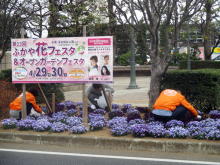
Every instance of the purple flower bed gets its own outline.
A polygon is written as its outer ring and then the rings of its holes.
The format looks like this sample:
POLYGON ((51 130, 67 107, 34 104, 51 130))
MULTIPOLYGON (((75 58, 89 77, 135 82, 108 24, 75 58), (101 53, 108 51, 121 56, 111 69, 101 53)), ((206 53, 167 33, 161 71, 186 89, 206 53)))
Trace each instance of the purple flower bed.
POLYGON ((79 126, 74 126, 70 128, 70 132, 73 134, 82 134, 87 132, 88 130, 85 126, 81 125, 77 125, 79 126))
POLYGON ((183 139, 188 138, 190 137, 190 133, 189 130, 186 129, 180 126, 177 126, 169 128, 166 132, 168 138, 178 138, 183 139))
POLYGON ((147 113, 148 111, 148 107, 138 107, 134 108, 136 109, 141 113, 147 113))
POLYGON ((76 104, 76 106, 80 109, 84 108, 83 107, 83 102, 82 101, 78 101, 76 104))
POLYGON ((32 127, 32 123, 33 125, 36 121, 36 120, 25 118, 27 119, 22 120, 22 118, 16 125, 17 129, 20 130, 32 130, 33 128, 32 127))
MULTIPOLYGON (((112 112, 108 114, 110 120, 108 122, 104 115, 106 111, 102 109, 90 110, 94 113, 88 113, 88 120, 90 124, 90 130, 93 131, 101 130, 107 125, 111 132, 112 136, 122 136, 126 135, 130 133, 135 137, 149 137, 159 138, 163 137, 174 138, 192 138, 200 140, 220 140, 220 110, 212 110, 209 114, 211 118, 209 118, 199 111, 198 112, 202 117, 201 121, 194 119, 196 118, 189 113, 188 112, 185 116, 181 121, 173 120, 166 123, 155 121, 154 120, 152 112, 148 112, 147 108, 140 107, 132 108, 131 104, 123 104, 121 111, 118 104, 112 104, 112 112), (141 117, 140 112, 145 113, 143 119, 141 117)), ((2 120, 2 124, 4 129, 13 129, 17 127, 19 131, 20 130, 32 130, 41 132, 45 131, 58 132, 56 133, 63 132, 69 130, 71 133, 76 134, 86 133, 88 131, 86 127, 81 125, 82 123, 82 111, 80 111, 80 117, 76 117, 77 110, 74 106, 73 101, 69 100, 64 103, 56 103, 56 114, 45 115, 35 118, 29 116, 24 120, 18 121, 14 119, 6 119, 2 120), (65 106, 66 110, 64 112, 65 106)), ((77 102, 79 109, 83 102, 77 102)), ((47 112, 49 110, 45 107, 43 111, 47 112)))
POLYGON ((108 113, 108 117, 111 119, 115 117, 120 117, 124 116, 123 112, 119 109, 113 109, 112 112, 108 113))
POLYGON ((66 100, 65 103, 65 108, 66 106, 67 110, 72 109, 76 109, 76 104, 75 106, 72 100, 66 100))
POLYGON ((51 127, 51 131, 57 133, 59 133, 67 131, 69 128, 69 126, 63 123, 59 122, 54 122, 51 127))
POLYGON ((137 124, 130 126, 133 128, 130 128, 131 133, 134 137, 139 138, 145 137, 148 136, 150 128, 147 124, 137 124))
POLYGON ((102 130, 105 125, 105 123, 101 120, 97 120, 99 121, 90 121, 90 125, 89 123, 90 129, 91 131, 95 131, 102 130))
POLYGON ((177 127, 175 126, 184 127, 184 123, 182 121, 176 120, 170 120, 172 121, 168 121, 165 126, 167 127, 165 128, 177 127))
POLYGON ((212 112, 211 110, 209 114, 211 119, 220 119, 220 111, 218 110, 212 110, 212 112))
POLYGON ((1 122, 3 126, 4 129, 12 129, 16 128, 16 125, 18 121, 15 119, 9 118, 11 119, 3 119, 1 122))
POLYGON ((112 109, 119 109, 119 104, 116 104, 112 103, 112 109))
POLYGON ((66 124, 69 125, 71 127, 81 125, 82 121, 82 118, 78 117, 69 117, 68 119, 67 117, 66 124))
POLYGON ((127 115, 127 120, 128 124, 131 120, 140 119, 141 119, 141 118, 140 114, 134 113, 130 113, 132 114, 127 115))
POLYGON ((39 132, 50 131, 52 124, 53 123, 51 123, 46 119, 40 119, 42 120, 37 120, 36 122, 32 124, 33 130, 39 132))
POLYGON ((147 123, 154 121, 154 116, 152 112, 149 112, 145 113, 143 118, 146 122, 147 123))
POLYGON ((126 112, 127 115, 134 114, 132 113, 140 114, 140 113, 137 109, 131 108, 133 109, 128 109, 126 112))
POLYGON ((76 114, 77 114, 78 110, 76 109, 67 109, 69 110, 65 110, 65 112, 68 116, 72 116, 76 114))
POLYGON ((132 108, 132 105, 130 104, 124 104, 123 103, 122 108, 121 110, 124 112, 122 113, 126 113, 127 110, 132 108))
POLYGON ((95 109, 93 112, 93 114, 98 114, 105 115, 106 113, 107 112, 103 109, 95 109))

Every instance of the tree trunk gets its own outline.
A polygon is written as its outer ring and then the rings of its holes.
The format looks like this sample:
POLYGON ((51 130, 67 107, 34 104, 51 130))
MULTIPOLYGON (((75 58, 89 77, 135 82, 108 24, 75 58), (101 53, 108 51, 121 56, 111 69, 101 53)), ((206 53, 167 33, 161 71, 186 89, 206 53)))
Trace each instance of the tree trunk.
POLYGON ((211 11, 212 13, 211 9, 212 5, 211 3, 213 3, 208 0, 206 0, 205 9, 206 7, 206 25, 204 31, 205 36, 204 43, 204 50, 205 60, 211 60, 211 54, 210 56, 211 52, 210 37, 211 33, 210 29, 211 23, 211 13, 212 15, 211 11))
POLYGON ((154 58, 156 59, 152 59, 151 72, 150 90, 149 104, 148 108, 149 110, 153 110, 153 106, 160 93, 160 89, 162 76, 162 71, 160 65, 158 61, 161 59, 157 58, 154 58))

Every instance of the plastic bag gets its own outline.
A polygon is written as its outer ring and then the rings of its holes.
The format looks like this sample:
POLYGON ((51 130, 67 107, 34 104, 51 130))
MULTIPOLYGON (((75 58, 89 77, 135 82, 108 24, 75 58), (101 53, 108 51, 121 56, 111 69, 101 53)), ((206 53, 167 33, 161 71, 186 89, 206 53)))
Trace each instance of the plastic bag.
POLYGON ((107 107, 107 104, 102 90, 101 92, 102 94, 103 95, 98 98, 100 99, 97 99, 97 103, 99 107, 105 109, 103 108, 107 107))
POLYGON ((37 112, 32 108, 31 111, 30 116, 38 117, 42 115, 41 114, 37 112))

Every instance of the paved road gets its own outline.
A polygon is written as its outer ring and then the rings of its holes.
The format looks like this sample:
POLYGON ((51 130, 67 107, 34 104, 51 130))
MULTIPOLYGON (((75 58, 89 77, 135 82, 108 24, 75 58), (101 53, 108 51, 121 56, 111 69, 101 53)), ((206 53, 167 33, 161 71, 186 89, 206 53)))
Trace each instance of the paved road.
POLYGON ((0 144, 0 164, 11 165, 27 165, 25 164, 38 165, 46 164, 61 165, 59 164, 89 165, 93 164, 100 165, 124 164, 129 165, 136 165, 134 164, 143 165, 173 165, 206 164, 213 165, 217 164, 220 165, 220 160, 219 155, 208 155, 192 154, 170 153, 154 152, 142 151, 112 150, 108 149, 100 149, 92 148, 94 149, 85 148, 81 148, 58 146, 54 146, 27 144, 1 143, 0 144))
MULTIPOLYGON (((133 107, 134 106, 138 106, 147 107, 149 103, 149 99, 148 92, 150 88, 150 79, 152 79, 148 76, 139 76, 141 77, 136 77, 136 84, 138 85, 139 89, 127 89, 130 83, 130 77, 114 77, 114 84, 112 84, 112 85, 115 90, 114 96, 113 99, 113 103, 116 103, 120 105, 131 103, 133 107)), ((71 100, 75 102, 80 101, 82 101, 82 91, 71 91, 69 92, 65 92, 65 100, 71 100)), ((86 84, 87 87, 90 84, 86 84)))

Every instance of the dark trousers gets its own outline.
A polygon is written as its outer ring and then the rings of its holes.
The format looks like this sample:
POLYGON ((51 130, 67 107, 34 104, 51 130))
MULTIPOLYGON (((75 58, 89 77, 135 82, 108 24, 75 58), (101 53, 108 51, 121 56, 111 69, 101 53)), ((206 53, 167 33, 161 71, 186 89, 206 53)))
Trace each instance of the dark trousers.
MULTIPOLYGON (((29 115, 31 111, 31 110, 33 107, 34 106, 30 103, 28 102, 26 103, 26 107, 27 115, 29 115)), ((22 117, 22 113, 20 111, 19 117, 20 115, 20 117, 19 121, 22 117)))
POLYGON ((168 122, 166 121, 173 120, 179 120, 184 117, 187 112, 187 108, 186 108, 183 106, 178 106, 173 112, 172 110, 172 115, 170 116, 164 116, 154 115, 154 119, 157 121, 168 122))

